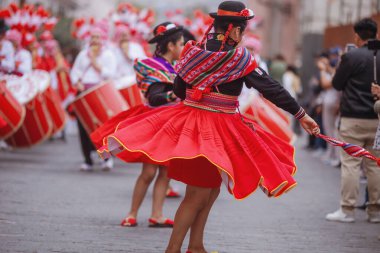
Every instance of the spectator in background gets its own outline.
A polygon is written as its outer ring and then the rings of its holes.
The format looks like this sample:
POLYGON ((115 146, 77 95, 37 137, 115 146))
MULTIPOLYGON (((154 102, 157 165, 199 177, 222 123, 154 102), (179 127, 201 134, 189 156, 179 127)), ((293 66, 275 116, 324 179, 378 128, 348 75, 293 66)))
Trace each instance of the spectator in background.
MULTIPOLYGON (((335 68, 334 68, 337 64, 337 56, 339 56, 339 51, 334 51, 330 50, 328 57, 320 57, 317 61, 317 66, 319 70, 320 78, 320 83, 322 90, 322 120, 324 132, 329 136, 333 137, 337 137, 337 122, 339 111, 339 105, 340 95, 338 91, 333 88, 332 83, 332 79, 335 72, 335 68)), ((323 161, 330 164, 335 167, 340 165, 340 161, 337 149, 330 145, 328 145, 326 151, 323 161)))
MULTIPOLYGON (((297 102, 300 100, 298 99, 302 92, 302 89, 301 80, 298 74, 297 68, 296 67, 292 65, 288 65, 287 69, 283 76, 282 81, 284 87, 297 102)), ((291 118, 291 126, 292 130, 296 133, 300 135, 301 131, 299 124, 296 123, 299 122, 292 117, 291 118)))
POLYGON ((298 100, 298 96, 302 93, 302 89, 300 77, 299 78, 298 72, 296 67, 292 65, 288 65, 287 69, 283 76, 282 81, 284 87, 297 102, 298 100))
POLYGON ((279 54, 273 59, 270 65, 269 72, 272 78, 277 81, 281 83, 282 82, 282 78, 287 69, 287 64, 283 56, 279 54))
MULTIPOLYGON (((322 115, 323 90, 321 86, 319 70, 314 75, 310 80, 308 86, 309 84, 309 92, 305 100, 307 104, 307 111, 310 116, 316 121, 321 128, 321 133, 324 133, 322 115)), ((315 136, 309 136, 309 141, 308 148, 314 150, 313 156, 318 157, 322 157, 325 152, 327 146, 325 141, 320 138, 316 138, 315 136)), ((316 55, 315 58, 315 63, 317 67, 320 58, 328 58, 328 52, 323 52, 316 55)))
MULTIPOLYGON (((342 96, 340 107, 341 119, 339 129, 340 138, 344 141, 361 146, 368 150, 376 156, 380 156, 380 151, 372 149, 378 124, 377 114, 373 110, 374 102, 373 96, 371 93, 371 85, 374 74, 373 71, 373 52, 368 49, 368 40, 377 38, 377 24, 371 19, 367 18, 358 22, 354 25, 355 37, 355 44, 359 47, 348 52, 342 56, 341 62, 337 70, 332 82, 334 88, 342 92, 342 96)), ((380 223, 380 171, 377 165, 374 161, 368 159, 361 159, 352 157, 342 151, 341 154, 342 161, 341 172, 341 199, 340 204, 341 208, 334 212, 327 215, 326 219, 330 221, 349 222, 355 222, 354 210, 358 197, 359 191, 360 167, 363 160, 363 165, 367 176, 368 184, 369 202, 367 207, 368 221, 372 223, 380 223)), ((377 66, 378 76, 380 76, 380 58, 377 58, 377 66)))

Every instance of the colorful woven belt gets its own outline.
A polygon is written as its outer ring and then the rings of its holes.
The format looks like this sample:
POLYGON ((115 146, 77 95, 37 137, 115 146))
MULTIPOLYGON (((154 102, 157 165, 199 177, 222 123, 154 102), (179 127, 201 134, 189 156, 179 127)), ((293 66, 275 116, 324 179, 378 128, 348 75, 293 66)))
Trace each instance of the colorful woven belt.
POLYGON ((184 101, 185 105, 194 107, 205 110, 216 112, 232 114, 236 113, 236 109, 238 105, 238 96, 231 96, 219 93, 214 92, 208 93, 204 93, 200 101, 196 101, 192 99, 192 95, 195 90, 187 89, 186 92, 186 98, 184 101))

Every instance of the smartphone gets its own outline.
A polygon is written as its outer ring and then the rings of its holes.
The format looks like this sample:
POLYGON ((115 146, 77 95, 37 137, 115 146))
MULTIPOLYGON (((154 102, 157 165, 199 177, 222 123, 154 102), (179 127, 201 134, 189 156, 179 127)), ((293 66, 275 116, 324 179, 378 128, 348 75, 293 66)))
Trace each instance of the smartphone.
POLYGON ((352 50, 357 48, 355 44, 349 43, 350 44, 346 44, 345 50, 345 54, 346 53, 352 50))

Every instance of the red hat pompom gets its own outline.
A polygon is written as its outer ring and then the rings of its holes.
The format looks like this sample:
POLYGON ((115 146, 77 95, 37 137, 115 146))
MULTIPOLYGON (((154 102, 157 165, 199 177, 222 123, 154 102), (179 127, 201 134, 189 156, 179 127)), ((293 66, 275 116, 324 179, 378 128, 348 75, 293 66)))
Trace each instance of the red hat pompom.
POLYGON ((191 94, 192 100, 193 98, 196 102, 197 101, 201 100, 202 96, 202 91, 198 89, 195 89, 192 95, 191 94))
POLYGON ((156 35, 158 35, 168 30, 166 28, 165 26, 159 26, 156 31, 156 35))
POLYGON ((247 17, 251 16, 250 15, 250 11, 248 9, 244 9, 240 12, 240 16, 247 17))

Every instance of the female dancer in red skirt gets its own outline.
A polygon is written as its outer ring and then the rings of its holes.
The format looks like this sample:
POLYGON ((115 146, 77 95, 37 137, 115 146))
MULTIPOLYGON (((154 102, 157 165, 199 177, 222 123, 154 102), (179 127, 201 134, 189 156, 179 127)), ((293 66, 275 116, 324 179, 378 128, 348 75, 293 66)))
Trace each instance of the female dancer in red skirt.
MULTIPOLYGON (((113 133, 123 125, 123 121, 128 118, 152 110, 160 106, 173 104, 177 99, 173 92, 173 83, 176 73, 173 67, 173 62, 178 60, 183 47, 184 41, 181 27, 169 22, 165 22, 157 26, 154 30, 154 38, 148 42, 157 44, 154 57, 136 61, 134 67, 137 77, 137 84, 146 98, 149 105, 139 105, 121 113, 108 121, 91 135, 92 140, 98 148, 102 146, 104 138, 113 133)), ((169 184, 169 179, 167 176, 167 168, 148 161, 143 161, 143 166, 142 171, 136 182, 133 194, 131 209, 128 215, 121 223, 122 226, 132 227, 137 226, 137 220, 138 211, 146 194, 148 188, 155 177, 158 170, 158 175, 154 185, 153 194, 152 214, 149 223, 149 227, 173 227, 173 221, 163 217, 162 211, 164 201, 169 184)))
POLYGON ((219 193, 221 182, 225 183, 229 192, 237 199, 246 198, 259 187, 270 197, 277 197, 293 188, 296 184, 293 176, 296 170, 293 147, 262 130, 257 124, 249 121, 236 112, 238 106, 237 99, 245 82, 246 87, 258 89, 264 97, 295 116, 309 134, 319 134, 319 127, 304 111, 281 85, 269 77, 264 71, 257 67, 257 63, 247 49, 236 47, 241 40, 248 21, 254 16, 252 11, 245 8, 243 3, 235 1, 227 1, 220 4, 217 12, 209 14, 216 19, 200 43, 190 42, 186 44, 178 64, 178 75, 175 81, 174 92, 184 102, 172 107, 160 108, 126 120, 121 124, 116 132, 108 137, 107 151, 128 162, 148 162, 168 166, 168 177, 187 183, 186 194, 176 213, 174 228, 166 252, 171 253, 180 253, 183 241, 190 228, 189 252, 204 253, 203 233, 210 210, 219 193), (209 33, 213 27, 215 32, 209 33))

